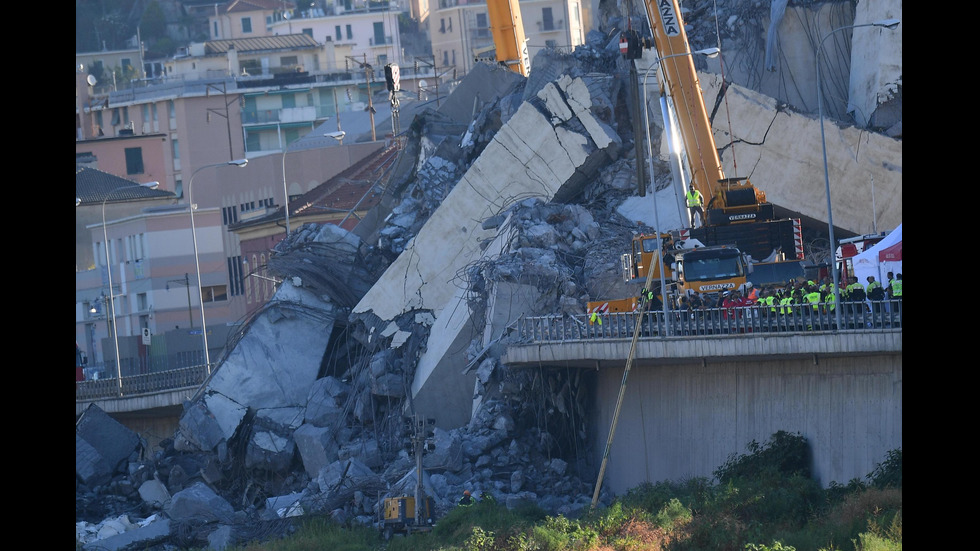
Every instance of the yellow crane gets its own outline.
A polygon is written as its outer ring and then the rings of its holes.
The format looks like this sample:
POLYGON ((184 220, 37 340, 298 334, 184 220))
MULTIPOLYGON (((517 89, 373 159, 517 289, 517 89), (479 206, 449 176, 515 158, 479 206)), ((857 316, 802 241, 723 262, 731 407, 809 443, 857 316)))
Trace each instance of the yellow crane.
POLYGON ((518 0, 487 0, 488 18, 491 32, 496 52, 496 59, 498 63, 523 76, 528 77, 530 70, 530 62, 527 47, 527 43, 518 0))

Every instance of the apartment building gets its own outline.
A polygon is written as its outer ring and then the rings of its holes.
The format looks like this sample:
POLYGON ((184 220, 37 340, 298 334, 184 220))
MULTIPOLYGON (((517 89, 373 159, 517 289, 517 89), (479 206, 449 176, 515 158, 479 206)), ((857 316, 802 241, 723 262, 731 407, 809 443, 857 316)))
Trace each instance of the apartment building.
MULTIPOLYGON (((247 216, 272 213, 269 249, 285 235, 283 206, 288 198, 297 198, 384 146, 384 141, 359 141, 363 128, 344 143, 315 131, 346 108, 345 120, 364 119, 370 83, 364 82, 364 73, 316 74, 294 72, 233 78, 227 71, 218 78, 169 78, 141 81, 129 88, 96 95, 86 72, 76 70, 76 164, 103 170, 136 183, 159 181, 159 189, 173 194, 183 210, 169 215, 173 230, 150 224, 146 231, 160 233, 161 239, 146 237, 148 255, 159 255, 164 245, 181 249, 165 260, 181 274, 165 274, 139 279, 147 287, 145 303, 134 296, 115 305, 119 337, 126 343, 147 328, 152 335, 187 328, 172 318, 184 319, 188 308, 163 299, 181 285, 173 282, 189 274, 190 289, 180 289, 193 310, 202 306, 198 296, 188 202, 197 205, 195 218, 208 229, 213 219, 215 231, 199 230, 197 240, 201 258, 201 283, 210 331, 230 330, 246 316, 245 269, 239 237, 227 228, 247 216), (248 159, 248 165, 240 169, 227 163, 237 159, 248 159), (153 304, 152 316, 142 307, 153 304)), ((101 267, 89 256, 76 260, 76 326, 91 328, 91 299, 110 292, 101 267)), ((138 225, 163 218, 159 213, 130 213, 125 222, 108 211, 105 227, 125 234, 138 225)), ((102 221, 82 229, 96 250, 103 243, 102 221)), ((105 341, 95 338, 95 345, 85 347, 91 358, 105 358, 105 341)), ((83 328, 78 342, 92 343, 93 335, 83 328)), ((139 352, 124 345, 120 350, 123 360, 139 352)), ((217 337, 211 342, 220 348, 211 356, 216 359, 224 340, 217 337)), ((207 67, 213 60, 201 55, 198 65, 207 67)), ((116 281, 135 281, 132 277, 119 274, 116 281)), ((230 55, 225 51, 223 64, 227 67, 230 55)), ((383 81, 373 85, 383 92, 383 81)), ((262 55, 280 57, 268 51, 262 55)))
MULTIPOLYGON (((468 72, 481 52, 494 45, 487 10, 486 0, 438 0, 431 12, 429 19, 429 31, 431 39, 431 47, 437 66, 442 68, 453 67, 459 76, 468 72)), ((520 0, 519 4, 531 60, 541 49, 550 48, 571 51, 574 47, 584 43, 589 18, 588 5, 576 0, 520 0)))

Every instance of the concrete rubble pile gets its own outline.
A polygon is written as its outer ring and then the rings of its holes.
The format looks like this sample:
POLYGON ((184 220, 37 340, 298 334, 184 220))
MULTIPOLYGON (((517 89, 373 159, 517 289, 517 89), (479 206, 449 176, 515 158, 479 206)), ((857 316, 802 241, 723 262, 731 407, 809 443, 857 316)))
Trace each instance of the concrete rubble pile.
MULTIPOLYGON (((275 297, 248 324, 197 397, 186 404, 177 433, 155 450, 145 450, 131 433, 127 453, 113 464, 112 477, 78 479, 76 497, 79 539, 99 548, 162 545, 222 545, 285 533, 296 515, 325 514, 341 522, 376 523, 381 496, 413 494, 416 464, 406 448, 411 380, 437 315, 427 308, 407 308, 390 321, 368 314, 344 318, 382 273, 418 241, 417 236, 509 121, 524 108, 555 125, 584 156, 553 189, 571 198, 601 195, 605 183, 623 179, 599 173, 606 166, 629 172, 631 163, 615 163, 623 150, 613 120, 599 121, 584 110, 603 145, 571 136, 588 132, 565 104, 553 104, 575 86, 610 118, 624 101, 622 85, 606 74, 587 84, 575 73, 575 58, 567 55, 560 83, 543 83, 534 106, 521 99, 528 95, 526 81, 492 65, 483 69, 508 84, 505 91, 487 100, 469 124, 447 124, 442 114, 428 113, 438 126, 462 131, 434 143, 423 119, 413 123, 417 164, 402 180, 389 184, 391 210, 372 245, 334 226, 303 226, 280 245, 269 267, 284 279, 275 297), (559 114, 548 114, 547 96, 559 114)), ((487 351, 478 337, 468 345, 472 383, 464 398, 474 403, 471 419, 457 427, 433 429, 434 449, 424 455, 424 486, 444 514, 465 490, 487 493, 511 507, 530 501, 553 513, 576 516, 589 506, 596 468, 585 446, 586 430, 570 428, 586 416, 573 386, 546 373, 507 373, 496 361, 505 342, 487 351), (542 415, 533 410, 546 402, 553 413, 542 415)), ((579 312, 588 293, 585 261, 601 233, 593 215, 582 205, 554 203, 516 187, 510 203, 500 203, 495 215, 473 222, 493 237, 499 253, 490 258, 475 254, 446 286, 474 286, 466 299, 478 323, 483 316, 493 286, 510 281, 541 293, 529 306, 535 312, 579 312)), ((591 58, 615 67, 615 43, 584 52, 591 58)), ((113 421, 94 406, 81 417, 112 425, 113 421)), ((473 106, 473 95, 460 100, 473 106)))
MULTIPOLYGON (((488 494, 511 508, 530 501, 550 513, 576 517, 589 507, 598 472, 595 427, 589 425, 589 374, 574 370, 509 370, 499 362, 518 317, 559 313, 580 316, 589 300, 626 297, 636 292, 621 281, 619 258, 634 232, 653 230, 621 207, 637 190, 627 66, 619 60, 618 36, 591 31, 585 45, 568 54, 545 50, 534 59, 531 79, 524 79, 496 65, 478 65, 439 108, 425 111, 412 122, 399 165, 372 220, 349 233, 334 226, 304 225, 279 244, 268 266, 283 281, 271 301, 245 325, 197 396, 185 405, 177 432, 153 451, 94 405, 80 417, 76 431, 76 533, 87 549, 164 549, 168 546, 221 548, 250 540, 275 538, 290 532, 294 517, 325 514, 340 522, 376 525, 382 497, 414 494, 416 462, 406 447, 417 419, 435 419, 431 450, 423 456, 423 488, 436 502, 437 519, 466 491, 488 494)), ((669 186, 669 166, 656 166, 658 190, 669 186)), ((599 501, 607 505, 613 497, 603 490, 599 501)))

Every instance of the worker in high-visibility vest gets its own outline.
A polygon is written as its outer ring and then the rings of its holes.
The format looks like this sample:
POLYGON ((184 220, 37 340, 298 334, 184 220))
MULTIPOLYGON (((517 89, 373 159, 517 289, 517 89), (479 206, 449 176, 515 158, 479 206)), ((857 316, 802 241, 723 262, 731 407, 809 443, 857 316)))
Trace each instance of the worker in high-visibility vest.
POLYGON ((895 276, 895 279, 889 280, 889 287, 890 293, 892 298, 897 299, 902 299, 902 274, 900 273, 895 276))
POLYGON ((689 190, 686 194, 686 202, 690 212, 691 226, 695 228, 695 214, 699 214, 700 225, 704 225, 703 196, 691 183, 689 190))

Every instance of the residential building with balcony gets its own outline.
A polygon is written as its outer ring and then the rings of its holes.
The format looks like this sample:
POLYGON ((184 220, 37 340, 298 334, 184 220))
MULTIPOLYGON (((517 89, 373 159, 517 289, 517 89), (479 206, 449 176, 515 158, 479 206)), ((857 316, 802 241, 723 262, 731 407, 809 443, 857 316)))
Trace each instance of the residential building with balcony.
MULTIPOLYGON (((429 21, 432 52, 439 67, 454 67, 459 75, 467 73, 477 61, 487 59, 486 51, 494 47, 487 10, 486 0, 438 0, 437 8, 432 10, 429 21)), ((577 0, 520 0, 521 15, 531 60, 541 49, 550 48, 570 51, 576 46, 584 44, 588 14, 584 12, 586 6, 577 0)))

